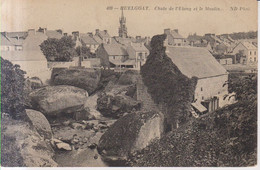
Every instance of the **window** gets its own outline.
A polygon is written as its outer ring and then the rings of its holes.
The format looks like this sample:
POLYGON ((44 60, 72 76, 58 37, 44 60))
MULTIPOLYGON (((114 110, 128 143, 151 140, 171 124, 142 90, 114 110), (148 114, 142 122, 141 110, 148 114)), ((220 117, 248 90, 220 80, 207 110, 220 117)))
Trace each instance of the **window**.
POLYGON ((250 55, 252 55, 252 52, 250 50, 250 55))
POLYGON ((254 55, 256 55, 256 51, 255 50, 254 55))
POLYGON ((201 91, 203 91, 203 88, 201 86, 201 91))
POLYGON ((204 100, 204 96, 202 96, 202 100, 204 100))
POLYGON ((113 59, 115 59, 115 56, 113 56, 113 59))
POLYGON ((254 61, 256 62, 256 57, 254 57, 254 61))

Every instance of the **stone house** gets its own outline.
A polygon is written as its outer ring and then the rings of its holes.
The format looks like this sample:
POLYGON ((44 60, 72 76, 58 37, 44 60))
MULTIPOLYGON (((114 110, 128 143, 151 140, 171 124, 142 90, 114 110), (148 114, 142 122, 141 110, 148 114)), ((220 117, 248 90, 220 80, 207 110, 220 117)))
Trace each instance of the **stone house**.
POLYGON ((99 45, 99 43, 93 38, 93 34, 91 33, 86 33, 88 34, 82 33, 80 35, 80 39, 82 43, 83 44, 90 49, 90 52, 95 53, 99 45))
POLYGON ((101 59, 100 60, 101 66, 105 68, 108 68, 125 67, 133 66, 133 63, 126 62, 128 58, 128 54, 124 46, 119 44, 101 44, 98 48, 96 52, 96 56, 101 59))
POLYGON ((236 45, 233 50, 233 54, 242 54, 243 57, 242 58, 241 56, 240 63, 245 64, 257 64, 258 60, 258 53, 257 48, 256 46, 249 42, 243 41, 245 42, 241 42, 236 45))
POLYGON ((143 42, 139 43, 132 43, 128 46, 127 47, 127 52, 129 56, 129 60, 134 60, 135 62, 134 68, 138 70, 140 70, 141 66, 145 64, 148 54, 149 56, 149 51, 145 46, 143 42))
POLYGON ((185 38, 184 38, 179 34, 178 29, 171 30, 169 29, 164 29, 164 34, 166 34, 167 35, 166 40, 165 40, 168 46, 183 46, 187 43, 186 42, 185 38))
POLYGON ((93 37, 95 40, 96 41, 100 44, 102 43, 107 44, 111 44, 111 37, 108 32, 109 31, 105 30, 102 31, 98 29, 96 29, 95 35, 93 37))
POLYGON ((189 78, 196 77, 198 78, 192 105, 195 111, 200 114, 213 111, 230 103, 234 102, 234 99, 228 101, 228 97, 223 96, 229 95, 228 90, 228 86, 224 85, 228 80, 228 73, 222 65, 217 62, 215 58, 211 55, 209 51, 203 48, 193 47, 173 47, 167 46, 166 51, 167 55, 183 74, 189 78))

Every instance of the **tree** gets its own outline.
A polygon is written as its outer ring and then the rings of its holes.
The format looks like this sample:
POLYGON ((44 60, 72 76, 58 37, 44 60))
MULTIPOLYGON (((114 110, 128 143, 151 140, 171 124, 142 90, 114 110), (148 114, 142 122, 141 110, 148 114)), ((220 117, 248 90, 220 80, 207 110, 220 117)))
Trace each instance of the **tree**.
POLYGON ((25 72, 21 70, 19 65, 13 65, 10 61, 6 60, 1 57, 1 114, 6 113, 7 113, 16 119, 20 118, 23 113, 25 113, 25 108, 24 104, 25 100, 24 95, 25 97, 24 86, 24 80, 25 80, 24 76, 25 72))
POLYGON ((76 52, 78 56, 80 56, 84 58, 93 58, 96 56, 92 53, 91 53, 89 48, 83 45, 84 46, 79 46, 76 48, 76 52))
POLYGON ((75 43, 72 38, 72 36, 64 36, 60 39, 53 38, 49 38, 43 42, 40 46, 41 49, 48 61, 71 61, 72 59, 75 55, 75 51, 74 46, 75 48, 75 43))

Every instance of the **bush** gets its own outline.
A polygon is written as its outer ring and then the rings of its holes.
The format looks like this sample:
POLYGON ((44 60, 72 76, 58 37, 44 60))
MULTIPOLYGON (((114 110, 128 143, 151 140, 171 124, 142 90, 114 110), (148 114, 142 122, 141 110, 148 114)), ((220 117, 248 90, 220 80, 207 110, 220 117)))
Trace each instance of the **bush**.
POLYGON ((137 80, 136 75, 138 74, 134 72, 135 71, 129 70, 125 72, 120 76, 120 77, 118 81, 118 84, 121 85, 131 85, 136 84, 137 80))
POLYGON ((183 124, 188 118, 191 105, 189 104, 192 102, 197 80, 196 76, 190 79, 181 73, 181 72, 178 68, 165 53, 164 41, 167 35, 157 35, 152 38, 151 45, 151 50, 146 62, 141 68, 141 73, 144 83, 147 87, 148 91, 151 95, 154 101, 158 104, 165 104, 167 108, 167 121, 171 127, 176 127, 177 123, 183 124))
POLYGON ((25 102, 24 95, 25 95, 24 90, 24 83, 25 79, 24 77, 25 71, 21 70, 19 65, 13 65, 10 61, 6 60, 1 57, 1 114, 6 113, 10 115, 14 118, 20 118, 25 111, 24 102, 25 102))

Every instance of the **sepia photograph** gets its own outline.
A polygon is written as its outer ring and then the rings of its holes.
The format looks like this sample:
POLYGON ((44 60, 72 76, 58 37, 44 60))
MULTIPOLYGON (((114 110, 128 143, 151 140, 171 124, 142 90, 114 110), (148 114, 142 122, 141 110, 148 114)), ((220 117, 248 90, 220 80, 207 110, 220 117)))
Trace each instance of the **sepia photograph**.
POLYGON ((258 1, 252 0, 134 0, 1 0, 1 151, 1 167, 155 167, 241 167, 254 169, 258 166, 257 127, 258 36, 258 1))

